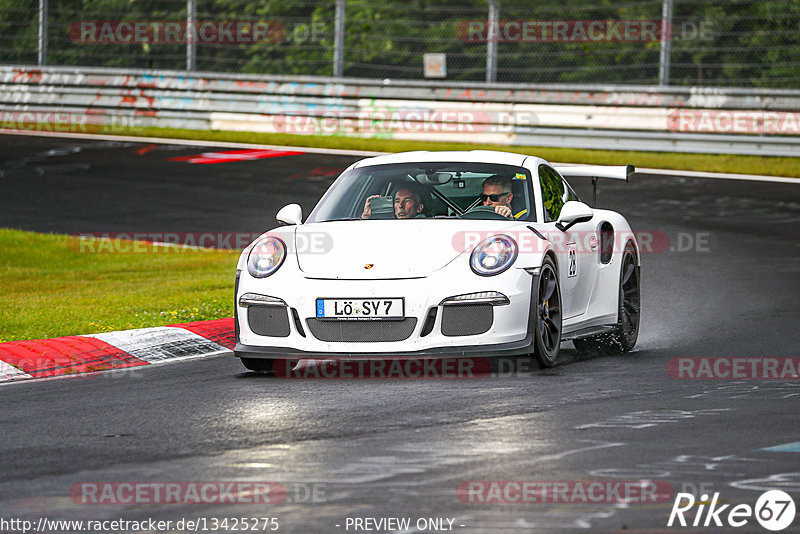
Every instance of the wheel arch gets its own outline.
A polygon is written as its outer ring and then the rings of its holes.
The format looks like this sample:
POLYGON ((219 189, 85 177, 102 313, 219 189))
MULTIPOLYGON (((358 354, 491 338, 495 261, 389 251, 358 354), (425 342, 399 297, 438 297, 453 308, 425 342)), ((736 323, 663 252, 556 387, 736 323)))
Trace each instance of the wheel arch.
POLYGON ((555 267, 557 274, 559 271, 559 267, 557 259, 555 252, 551 249, 548 249, 545 253, 542 258, 542 263, 546 257, 549 257, 553 263, 555 267))

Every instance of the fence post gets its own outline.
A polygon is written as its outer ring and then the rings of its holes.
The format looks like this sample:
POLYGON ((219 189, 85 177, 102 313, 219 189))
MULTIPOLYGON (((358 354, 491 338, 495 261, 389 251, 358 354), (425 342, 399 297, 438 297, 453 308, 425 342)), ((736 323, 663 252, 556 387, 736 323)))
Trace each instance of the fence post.
POLYGON ((491 83, 496 82, 497 72, 497 46, 499 34, 499 6, 497 0, 488 0, 489 8, 488 18, 487 39, 486 79, 486 83, 491 83))
POLYGON ((671 49, 673 0, 663 0, 662 7, 660 50, 659 81, 659 86, 664 86, 669 85, 670 77, 670 59, 671 49))
POLYGON ((47 16, 48 4, 47 0, 39 0, 38 35, 38 65, 43 66, 47 64, 47 26, 48 18, 47 16))
POLYGON ((196 41, 195 37, 196 9, 196 0, 187 0, 187 6, 186 29, 185 33, 186 39, 186 71, 194 71, 196 67, 196 41))
POLYGON ((334 39, 333 77, 343 77, 344 43, 345 21, 345 0, 336 0, 335 4, 334 39))

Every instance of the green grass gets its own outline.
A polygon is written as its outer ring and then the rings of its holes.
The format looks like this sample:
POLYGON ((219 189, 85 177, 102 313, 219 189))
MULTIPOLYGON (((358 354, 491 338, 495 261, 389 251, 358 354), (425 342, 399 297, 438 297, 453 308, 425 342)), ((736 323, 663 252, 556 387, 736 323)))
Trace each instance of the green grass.
POLYGON ((361 139, 338 136, 321 136, 222 131, 208 131, 181 129, 151 128, 109 128, 102 133, 153 137, 235 142, 292 146, 390 152, 414 150, 471 150, 475 149, 504 150, 536 155, 553 162, 560 162, 615 165, 632 164, 638 167, 781 176, 800 177, 800 157, 773 157, 622 151, 522 146, 505 147, 496 145, 457 143, 422 142, 386 139, 361 139))
POLYGON ((40 234, 0 228, 0 342, 94 333, 116 330, 167 325, 183 322, 215 319, 233 316, 233 287, 238 251, 215 251, 180 248, 158 249, 143 253, 131 252, 131 242, 116 242, 119 252, 109 252, 110 246, 100 249, 98 241, 81 242, 76 238, 64 235, 40 234))

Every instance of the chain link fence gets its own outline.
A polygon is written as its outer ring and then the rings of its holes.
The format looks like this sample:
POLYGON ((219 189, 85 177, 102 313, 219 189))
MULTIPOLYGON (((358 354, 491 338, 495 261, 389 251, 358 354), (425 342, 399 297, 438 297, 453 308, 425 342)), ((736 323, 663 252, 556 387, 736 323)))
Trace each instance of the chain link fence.
POLYGON ((282 74, 416 80, 427 76, 453 81, 524 83, 691 85, 783 88, 800 88, 800 0, 540 0, 536 1, 462 0, 425 1, 421 0, 280 0, 0 0, 0 64, 18 65, 84 66, 258 74, 282 74))

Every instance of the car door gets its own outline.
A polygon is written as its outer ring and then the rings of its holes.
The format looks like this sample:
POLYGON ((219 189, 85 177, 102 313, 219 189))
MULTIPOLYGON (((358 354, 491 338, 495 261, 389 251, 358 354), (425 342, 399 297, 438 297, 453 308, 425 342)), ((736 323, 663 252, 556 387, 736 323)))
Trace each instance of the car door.
POLYGON ((558 230, 555 225, 564 203, 570 200, 578 200, 563 178, 552 167, 542 164, 539 168, 539 176, 541 196, 540 200, 545 223, 551 226, 548 236, 557 255, 559 276, 562 295, 563 318, 567 319, 581 315, 586 311, 594 284, 596 255, 590 250, 591 236, 595 232, 593 220, 577 223, 565 231, 558 230))

